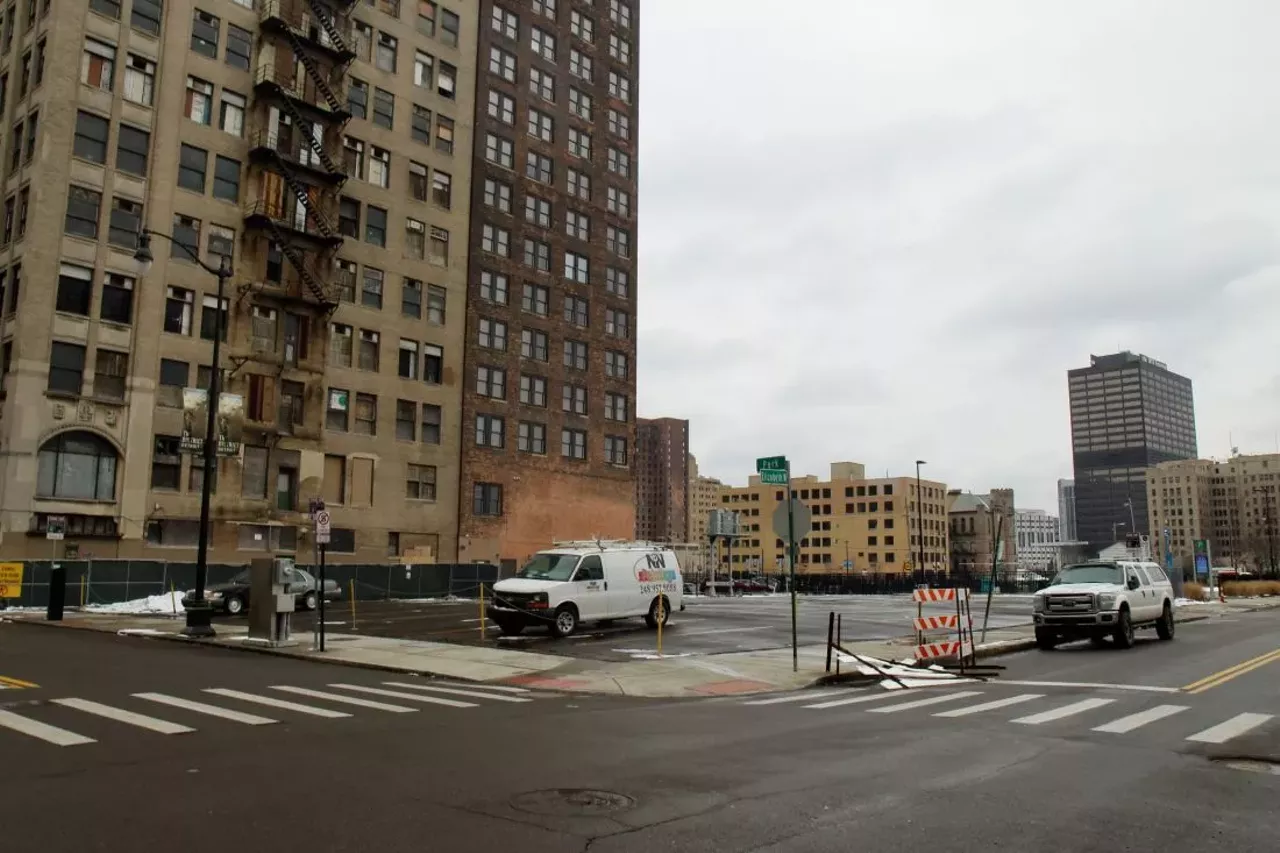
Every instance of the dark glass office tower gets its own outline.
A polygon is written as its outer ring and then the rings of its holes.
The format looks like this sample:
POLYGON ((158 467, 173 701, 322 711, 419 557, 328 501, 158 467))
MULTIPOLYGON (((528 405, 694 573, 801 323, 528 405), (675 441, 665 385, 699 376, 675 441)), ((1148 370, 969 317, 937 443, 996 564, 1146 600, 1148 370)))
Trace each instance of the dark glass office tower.
POLYGON ((1146 356, 1127 351, 1092 357, 1090 366, 1068 371, 1075 478, 1075 506, 1078 537, 1097 551, 1131 532, 1148 534, 1148 514, 1144 471, 1158 462, 1197 457, 1197 445, 1191 380, 1169 371, 1166 365, 1146 356))

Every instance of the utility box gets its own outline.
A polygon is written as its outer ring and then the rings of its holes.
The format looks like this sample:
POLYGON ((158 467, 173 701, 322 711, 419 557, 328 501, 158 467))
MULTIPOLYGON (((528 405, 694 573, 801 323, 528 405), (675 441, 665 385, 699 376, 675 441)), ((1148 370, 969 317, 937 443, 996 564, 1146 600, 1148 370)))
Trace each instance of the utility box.
POLYGON ((287 558, 254 558, 250 565, 249 640, 276 646, 290 642, 291 618, 296 605, 295 599, 290 587, 294 580, 294 560, 287 558))

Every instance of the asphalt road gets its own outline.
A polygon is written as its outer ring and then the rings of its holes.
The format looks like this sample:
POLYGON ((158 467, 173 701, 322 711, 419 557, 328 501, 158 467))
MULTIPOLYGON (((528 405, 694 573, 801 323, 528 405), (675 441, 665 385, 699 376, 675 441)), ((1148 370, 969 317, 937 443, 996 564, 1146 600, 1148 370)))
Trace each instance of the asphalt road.
MULTIPOLYGON (((349 601, 328 604, 325 621, 328 629, 336 632, 512 648, 605 661, 631 659, 637 651, 653 652, 655 636, 639 617, 602 625, 585 625, 579 633, 567 639, 552 638, 547 631, 531 627, 518 637, 501 637, 491 622, 482 634, 479 602, 453 604, 409 601, 357 602, 354 620, 349 601)), ((664 633, 664 652, 703 655, 790 647, 791 640, 790 596, 777 594, 722 598, 686 596, 686 611, 674 613, 664 633)), ((798 596, 797 632, 800 645, 825 643, 830 611, 841 613, 842 637, 848 641, 885 639, 910 635, 916 606, 908 596, 798 596)), ((992 603, 991 628, 1030 623, 1030 596, 995 596, 992 603)), ((312 631, 315 617, 308 612, 295 615, 294 630, 303 634, 312 631)), ((925 615, 954 613, 954 605, 925 605, 925 615)), ((972 610, 980 627, 985 599, 974 599, 972 610)))
POLYGON ((1280 736, 1280 662, 1260 657, 1280 646, 1280 614, 1272 610, 1181 626, 1174 643, 1144 643, 1131 650, 1074 648, 1002 658, 1007 669, 994 681, 902 693, 829 688, 779 696, 657 701, 508 692, 522 703, 494 700, 492 687, 456 687, 488 698, 423 691, 442 683, 419 679, 416 687, 388 687, 397 675, 78 631, 0 624, 0 676, 40 686, 0 690, 0 710, 94 740, 64 747, 0 726, 0 850, 47 853, 159 849, 219 853, 229 850, 322 851, 522 850, 537 853, 623 853, 677 850, 687 853, 846 853, 851 849, 971 851, 1273 851, 1280 836, 1280 777, 1236 769, 1211 758, 1275 755, 1280 736), (143 691, 273 719, 275 723, 251 725, 137 697, 143 691), (91 702, 195 730, 170 735, 84 710, 91 702), (1246 715, 1253 728, 1219 744, 1189 740, 1246 715), (397 711, 344 704, 333 697, 360 698, 417 711, 397 711), (256 704, 262 695, 297 702, 310 712, 256 704), (413 694, 466 701, 467 708, 417 702, 413 694), (597 795, 564 795, 565 788, 595 790, 597 795))

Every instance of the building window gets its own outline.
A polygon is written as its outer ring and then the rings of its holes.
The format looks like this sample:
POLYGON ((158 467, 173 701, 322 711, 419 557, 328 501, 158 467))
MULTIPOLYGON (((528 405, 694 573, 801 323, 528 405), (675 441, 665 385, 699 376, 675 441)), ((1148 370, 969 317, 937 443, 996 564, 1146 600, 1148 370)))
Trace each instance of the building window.
POLYGON ((629 41, 615 33, 612 33, 609 39, 609 50, 610 56, 621 64, 625 65, 629 65, 631 60, 631 47, 629 41))
POLYGON ((555 36, 543 30, 539 27, 532 26, 530 45, 534 53, 541 56, 551 62, 555 62, 556 56, 555 36))
POLYGON ((524 242, 524 264, 542 272, 550 272, 550 247, 548 243, 530 238, 526 238, 524 242))
POLYGON ((408 258, 418 260, 425 260, 426 240, 426 224, 418 220, 407 217, 405 229, 405 242, 404 255, 408 258))
POLYGON ((434 80, 434 57, 420 50, 415 50, 413 73, 414 85, 421 88, 431 88, 434 80))
POLYGON ((623 229, 612 226, 608 226, 606 230, 606 248, 620 257, 625 258, 630 257, 630 237, 629 232, 623 229))
POLYGON ((605 397, 605 419, 613 421, 624 422, 628 421, 628 398, 624 395, 611 392, 606 392, 605 397))
POLYGON ((381 188, 388 189, 390 184, 390 152, 385 149, 375 146, 371 146, 368 167, 368 183, 381 188))
POLYGON ((495 517, 503 515, 502 485, 493 483, 484 483, 476 482, 473 487, 473 515, 478 516, 495 517))
POLYGON ((447 291, 442 287, 430 284, 427 295, 427 322, 432 325, 444 325, 446 316, 447 304, 447 291))
POLYGON ((353 78, 350 83, 348 90, 348 108, 353 118, 367 119, 368 86, 366 82, 353 78))
POLYGON ((437 79, 437 94, 442 97, 451 100, 455 99, 457 82, 457 68, 451 64, 442 61, 439 67, 439 71, 437 79))
POLYGON ((567 170, 567 190, 569 195, 585 201, 590 201, 591 197, 591 184, 589 175, 571 168, 567 170))
POLYGON ((175 214, 172 223, 171 232, 174 239, 170 242, 170 257, 186 263, 194 263, 199 257, 201 221, 179 214, 175 214))
POLYGON ((589 304, 587 300, 576 296, 566 295, 564 301, 564 319, 573 325, 584 328, 588 326, 589 320, 589 304))
POLYGON ((552 159, 531 151, 527 153, 526 170, 526 177, 540 182, 549 186, 553 183, 554 165, 552 159))
MULTIPOLYGON (((181 481, 181 462, 180 439, 174 436, 155 435, 154 440, 150 487, 154 490, 175 491, 179 490, 181 481)), ((251 449, 246 447, 246 467, 248 463, 248 451, 251 449)))
POLYGON ((542 455, 546 454, 546 428, 545 424, 529 422, 519 422, 518 427, 518 451, 542 455))
POLYGON ((490 73, 495 74, 508 82, 515 83, 517 75, 517 65, 515 55, 496 46, 491 46, 490 51, 488 68, 490 73))
POLYGON ((128 375, 128 353, 120 352, 99 348, 96 353, 94 384, 94 396, 116 400, 124 400, 128 375))
POLYGON ((72 185, 68 189, 68 198, 64 226, 64 233, 89 239, 96 240, 98 236, 101 201, 101 192, 72 185))
POLYGON ((386 247, 387 217, 387 212, 384 208, 368 205, 366 215, 365 242, 384 248, 386 247))
POLYGON ((514 126, 515 112, 515 103, 513 98, 497 90, 489 89, 487 99, 488 103, 487 110, 489 117, 510 126, 514 126))
POLYGON ((609 75, 608 91, 611 96, 629 104, 631 99, 630 90, 630 82, 627 77, 615 71, 610 70, 609 75))
POLYGON ((225 57, 226 64, 239 69, 246 70, 250 68, 253 34, 232 24, 228 24, 225 57))
POLYGON ((217 298, 213 296, 205 296, 202 300, 202 307, 200 337, 203 339, 212 341, 219 330, 222 342, 226 343, 228 332, 228 317, 229 299, 223 298, 220 311, 217 298))
POLYGON ((191 329, 193 318, 194 293, 186 289, 170 286, 167 290, 163 328, 165 332, 187 336, 191 335, 191 329))
POLYGON ((363 271, 362 281, 361 304, 367 307, 381 310, 383 302, 383 295, 384 274, 381 270, 366 266, 363 271))
POLYGON ((219 115, 219 127, 222 131, 237 137, 243 136, 244 120, 246 105, 246 100, 244 96, 223 89, 221 97, 219 115))
POLYGON ((190 367, 187 362, 161 358, 157 394, 157 405, 181 408, 183 402, 183 390, 189 381, 190 367))
POLYGON ((526 194, 525 211, 525 218, 527 222, 546 228, 551 226, 551 203, 532 194, 526 194))
POLYGON ((549 346, 547 334, 539 330, 531 329, 523 329, 521 333, 521 357, 546 363, 549 359, 549 346))
POLYGON ((192 76, 187 76, 184 110, 184 115, 189 119, 199 124, 210 125, 212 118, 213 84, 192 76))
POLYGON ((361 329, 360 334, 358 356, 358 368, 365 371, 376 372, 380 369, 380 336, 377 331, 361 329))
POLYGON ((618 466, 625 466, 628 464, 627 457, 627 440, 625 437, 613 436, 605 436, 605 458, 607 463, 618 466))
MULTIPOLYGON (((89 7, 92 11, 114 20, 120 20, 120 0, 90 0, 89 7)), ((16 7, 7 14, 0 14, 0 24, 4 26, 5 36, 4 50, 7 51, 10 47, 12 36, 13 21, 16 16, 16 7)))
POLYGON ((510 231, 487 223, 482 226, 482 235, 481 246, 482 250, 504 257, 510 257, 510 231))
POLYGON ((372 436, 376 436, 377 408, 377 397, 371 394, 357 393, 355 401, 354 433, 372 436))
POLYGON ((374 54, 374 65, 380 70, 394 74, 396 70, 397 63, 398 41, 395 37, 383 32, 379 32, 374 54))
POLYGON ((631 10, 629 4, 624 0, 609 0, 610 10, 610 16, 613 22, 621 27, 630 29, 631 25, 631 10))
POLYGON ((609 211, 614 213, 619 216, 626 218, 630 216, 630 200, 629 193, 618 188, 611 186, 607 188, 607 207, 609 211))
POLYGON ((213 59, 217 59, 219 41, 220 25, 220 18, 196 8, 193 15, 193 21, 190 42, 190 49, 195 53, 213 59))
POLYGON ((441 444, 442 409, 439 405, 431 404, 422 404, 421 438, 422 444, 437 445, 441 444))
POLYGON ((86 348, 82 345, 54 341, 51 346, 51 353, 47 387, 49 391, 78 395, 82 392, 83 374, 85 362, 86 348))
POLYGON ((387 129, 392 129, 394 125, 394 95, 389 91, 376 87, 374 88, 372 124, 387 129))
POLYGON ((583 430, 564 428, 562 432, 562 442, 561 455, 566 458, 585 460, 586 456, 586 443, 587 433, 583 430))
POLYGON ((432 501, 436 500, 436 479, 437 471, 436 466, 408 463, 407 468, 406 498, 412 500, 432 501))
POLYGON ((589 122, 592 121, 593 107, 593 103, 590 95, 582 92, 576 88, 570 86, 569 93, 569 106, 572 113, 589 122))
POLYGON ((623 178, 630 178, 630 157, 625 153, 617 149, 610 147, 608 150, 608 163, 607 167, 609 171, 623 178))
POLYGON ((100 318, 105 321, 123 324, 130 324, 132 320, 133 299, 135 279, 118 273, 107 272, 104 278, 100 306, 100 318))
POLYGON ((586 416, 588 414, 587 389, 583 387, 565 383, 562 389, 562 412, 586 416))
POLYGON ((418 379, 419 361, 419 342, 407 339, 401 339, 399 343, 398 356, 398 375, 402 378, 414 380, 418 379))
POLYGON ((584 255, 575 252, 565 251, 564 276, 569 280, 584 284, 589 283, 589 259, 584 255))
POLYGON ((447 230, 432 226, 430 230, 428 245, 428 262, 438 266, 449 266, 449 234, 447 230))
POLYGON ((628 312, 610 308, 605 311, 605 334, 619 338, 630 338, 630 325, 628 312))
POLYGON ((629 118, 626 114, 612 108, 608 109, 607 128, 610 133, 625 139, 629 139, 630 135, 629 130, 629 118))
POLYGON ((478 329, 478 345, 482 347, 501 351, 505 351, 507 347, 507 325, 503 322, 486 318, 480 318, 478 329))
POLYGON ((555 80, 553 75, 536 68, 530 68, 529 87, 532 94, 550 103, 555 103, 555 80))
POLYGON ((491 27, 494 32, 507 38, 514 40, 518 38, 519 32, 519 19, 517 15, 504 9, 500 6, 494 5, 492 10, 491 27))
POLYGON ((547 380, 543 377, 521 374, 520 381, 519 399, 522 404, 543 408, 547 407, 547 380))
POLYGON ((614 351, 607 351, 605 355, 605 373, 608 378, 625 379, 628 377, 628 357, 625 353, 614 351))
POLYGON ((60 267, 55 307, 57 312, 88 316, 93 284, 93 269, 71 264, 63 263, 60 267))
POLYGON ((629 294, 629 272, 612 267, 606 267, 606 291, 621 298, 627 298, 629 294))
POLYGON ((184 189, 203 194, 205 190, 208 154, 205 150, 183 143, 180 149, 178 176, 178 185, 184 189))
POLYGON ((115 497, 115 483, 118 457, 114 447, 105 439, 94 434, 85 432, 68 432, 57 435, 42 446, 38 454, 37 496, 43 498, 82 500, 113 501, 115 497))
POLYGON ((149 132, 121 123, 118 130, 116 169, 144 177, 147 173, 149 144, 150 136, 149 132))
POLYGON ((333 431, 347 432, 349 423, 349 392, 345 389, 334 388, 330 387, 328 394, 326 413, 326 429, 333 431))
POLYGON ((405 277, 402 283, 402 302, 401 307, 402 315, 407 317, 420 318, 421 314, 422 293, 423 283, 419 280, 405 277))
POLYGON ((591 138, 589 134, 571 128, 568 133, 568 150, 571 155, 590 161, 592 156, 591 149, 591 138))
POLYGON ((594 21, 575 9, 571 11, 570 21, 572 34, 588 44, 594 43, 594 21))
POLYGON ((330 327, 330 343, 329 362, 336 367, 351 367, 353 356, 353 331, 351 326, 339 323, 332 323, 330 327))
POLYGON ((527 131, 528 135, 543 142, 552 143, 554 136, 552 117, 531 107, 528 111, 527 131))
POLYGON ((443 347, 430 344, 423 344, 423 352, 422 371, 423 381, 429 384, 438 384, 442 382, 444 359, 443 347))
POLYGON ((93 88, 112 92, 113 85, 116 50, 115 45, 86 36, 84 47, 80 79, 82 83, 93 88))
POLYGON ((487 132, 485 152, 486 160, 494 164, 510 169, 514 167, 514 143, 510 140, 487 132))
POLYGON ((127 100, 140 105, 149 107, 153 104, 156 66, 154 62, 144 57, 129 53, 124 72, 123 87, 123 97, 127 100))
POLYGON ((571 49, 569 66, 571 74, 587 82, 591 82, 593 78, 593 67, 592 58, 575 49, 571 49))
POLYGON ((432 182, 431 199, 434 204, 442 209, 447 210, 451 209, 452 187, 452 177, 447 173, 437 170, 433 173, 432 182))
POLYGON ((506 373, 503 369, 485 366, 478 366, 477 370, 475 391, 478 395, 499 400, 505 400, 505 387, 506 373))
POLYGON ((241 162, 236 160, 218 155, 215 159, 215 168, 212 191, 213 197, 235 203, 239 203, 240 178, 241 162))
POLYGON ((564 346, 564 358, 563 363, 566 368, 583 371, 587 370, 588 346, 584 341, 566 340, 564 346))
POLYGON ((415 103, 412 108, 411 129, 411 137, 416 141, 429 145, 431 141, 431 111, 415 103))
POLYGON ((428 167, 415 161, 410 161, 409 168, 409 179, 410 195, 415 201, 426 202, 428 197, 428 167))
POLYGON ((415 441, 417 426, 417 404, 412 401, 400 399, 396 403, 396 439, 403 441, 415 441))
POLYGON ((486 446, 501 450, 505 444, 505 422, 501 416, 478 414, 475 420, 475 442, 477 446, 486 446))

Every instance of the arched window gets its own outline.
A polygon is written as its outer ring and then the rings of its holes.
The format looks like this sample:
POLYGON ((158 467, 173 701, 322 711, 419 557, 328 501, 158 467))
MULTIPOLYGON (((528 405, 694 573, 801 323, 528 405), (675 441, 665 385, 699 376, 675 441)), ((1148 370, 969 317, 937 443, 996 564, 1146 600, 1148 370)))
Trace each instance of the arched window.
POLYGON ((117 456, 115 448, 104 438, 88 432, 70 432, 61 434, 49 440, 38 452, 38 466, 37 496, 43 498, 61 498, 110 501, 115 499, 117 456))

